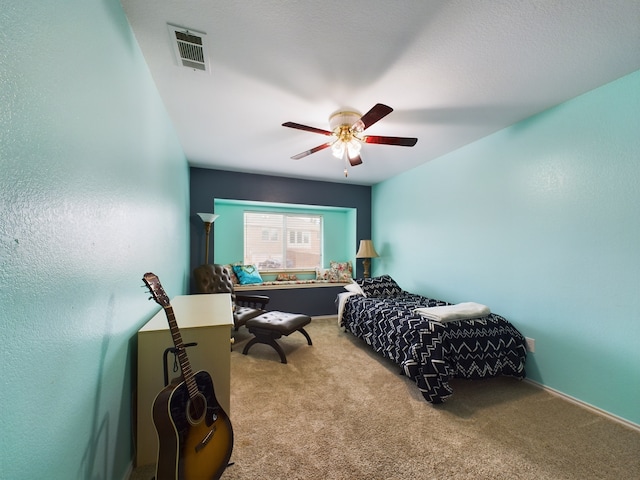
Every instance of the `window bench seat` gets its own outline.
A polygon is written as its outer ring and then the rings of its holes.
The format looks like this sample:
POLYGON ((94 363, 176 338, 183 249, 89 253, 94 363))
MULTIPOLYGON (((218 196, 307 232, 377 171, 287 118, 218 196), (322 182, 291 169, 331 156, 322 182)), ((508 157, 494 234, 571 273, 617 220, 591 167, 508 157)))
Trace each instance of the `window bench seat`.
POLYGON ((348 283, 340 282, 330 282, 326 280, 291 280, 287 281, 268 281, 260 283, 248 284, 234 284, 234 290, 238 292, 243 291, 266 290, 291 289, 329 287, 344 287, 348 283))
POLYGON ((241 285, 234 285, 235 292, 239 294, 243 293, 268 296, 270 300, 267 306, 269 311, 278 311, 303 314, 310 316, 320 316, 335 315, 337 311, 336 300, 338 294, 345 291, 344 287, 348 283, 335 283, 326 281, 306 280, 299 280, 295 281, 269 281, 261 283, 241 285))

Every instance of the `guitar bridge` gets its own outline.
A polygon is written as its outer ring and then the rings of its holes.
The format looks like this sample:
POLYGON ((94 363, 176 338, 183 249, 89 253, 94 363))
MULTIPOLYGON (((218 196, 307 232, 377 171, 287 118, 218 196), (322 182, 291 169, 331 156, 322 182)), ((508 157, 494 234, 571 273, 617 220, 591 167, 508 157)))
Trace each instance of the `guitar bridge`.
POLYGON ((216 430, 216 429, 215 425, 200 442, 196 445, 195 449, 196 453, 202 450, 210 441, 214 434, 216 430))

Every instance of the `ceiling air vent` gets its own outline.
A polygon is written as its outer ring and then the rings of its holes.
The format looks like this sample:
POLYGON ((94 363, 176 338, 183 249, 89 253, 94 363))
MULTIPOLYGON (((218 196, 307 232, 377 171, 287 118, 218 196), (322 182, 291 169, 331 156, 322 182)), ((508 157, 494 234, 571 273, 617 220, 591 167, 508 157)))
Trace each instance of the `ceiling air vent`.
POLYGON ((206 44, 205 33, 168 24, 171 40, 178 64, 185 67, 203 71, 209 71, 208 58, 206 44))

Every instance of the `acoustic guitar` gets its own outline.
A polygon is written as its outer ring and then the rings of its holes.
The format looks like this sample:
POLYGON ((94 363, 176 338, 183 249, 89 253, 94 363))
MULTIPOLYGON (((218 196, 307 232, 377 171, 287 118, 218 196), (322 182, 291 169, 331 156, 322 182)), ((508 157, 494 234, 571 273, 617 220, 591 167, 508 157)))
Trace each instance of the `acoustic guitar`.
POLYGON ((156 480, 215 480, 219 479, 229 463, 233 447, 233 429, 229 418, 216 399, 213 382, 209 373, 205 371, 193 373, 170 302, 156 275, 152 273, 146 273, 143 279, 153 298, 164 310, 168 321, 182 375, 178 380, 165 387, 155 398, 152 412, 159 443, 156 480))

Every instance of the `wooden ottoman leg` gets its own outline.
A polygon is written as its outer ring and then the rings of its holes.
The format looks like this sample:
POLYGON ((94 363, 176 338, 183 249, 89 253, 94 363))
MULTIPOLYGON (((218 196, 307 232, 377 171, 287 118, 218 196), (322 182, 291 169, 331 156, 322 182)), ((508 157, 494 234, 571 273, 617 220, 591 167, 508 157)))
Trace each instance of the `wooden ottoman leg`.
POLYGON ((263 343, 269 345, 278 353, 283 364, 287 363, 286 357, 283 348, 275 341, 283 336, 287 336, 296 331, 301 332, 307 340, 308 345, 312 345, 312 341, 310 337, 303 327, 310 323, 311 319, 305 315, 275 311, 271 312, 267 312, 257 317, 247 320, 246 325, 250 333, 252 333, 256 336, 244 347, 243 354, 246 355, 250 348, 256 343, 263 343))
MULTIPOLYGON (((266 344, 272 346, 280 356, 281 363, 287 364, 286 356, 280 345, 276 342, 274 338, 268 335, 262 334, 254 333, 256 336, 248 342, 244 348, 242 354, 246 355, 251 347, 255 344, 258 343, 266 344)), ((280 335, 277 336, 280 338, 280 335)))
POLYGON ((312 346, 312 341, 310 337, 307 332, 306 332, 304 328, 299 328, 298 331, 303 334, 306 338, 308 342, 308 345, 312 346))
POLYGON ((248 352, 251 346, 252 346, 256 343, 258 343, 258 339, 254 336, 245 346, 242 353, 246 356, 248 352))

